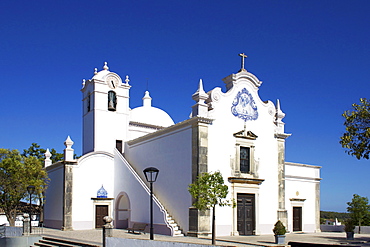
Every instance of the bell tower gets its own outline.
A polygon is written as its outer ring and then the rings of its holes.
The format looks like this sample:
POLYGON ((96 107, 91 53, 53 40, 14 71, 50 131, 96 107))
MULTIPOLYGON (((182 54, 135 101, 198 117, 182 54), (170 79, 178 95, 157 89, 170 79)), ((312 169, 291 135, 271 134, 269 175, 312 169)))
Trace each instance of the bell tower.
POLYGON ((129 92, 130 88, 128 75, 123 83, 119 74, 110 71, 106 61, 103 70, 99 71, 95 68, 94 76, 89 80, 83 80, 83 86, 81 90, 82 94, 83 110, 83 154, 96 151, 105 151, 113 154, 114 147, 122 148, 122 143, 126 140, 129 120, 129 92))

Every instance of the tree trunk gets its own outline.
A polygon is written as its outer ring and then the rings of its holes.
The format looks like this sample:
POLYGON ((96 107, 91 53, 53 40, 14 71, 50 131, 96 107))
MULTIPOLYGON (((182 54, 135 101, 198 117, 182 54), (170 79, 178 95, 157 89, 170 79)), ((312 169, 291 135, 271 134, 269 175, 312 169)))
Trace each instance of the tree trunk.
POLYGON ((213 208, 212 223, 212 245, 216 245, 216 239, 215 241, 216 236, 216 232, 214 231, 216 231, 215 218, 215 205, 213 208))
POLYGON ((5 212, 6 216, 10 226, 15 227, 16 211, 17 210, 12 210, 9 212, 5 212))

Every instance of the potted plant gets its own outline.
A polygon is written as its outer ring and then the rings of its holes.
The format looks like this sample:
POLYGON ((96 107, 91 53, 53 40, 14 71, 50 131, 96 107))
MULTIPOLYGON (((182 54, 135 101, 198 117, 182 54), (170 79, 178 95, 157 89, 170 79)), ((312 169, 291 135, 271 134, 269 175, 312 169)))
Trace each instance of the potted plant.
POLYGON ((285 237, 286 229, 282 222, 279 219, 275 224, 273 230, 275 237, 275 243, 278 244, 285 244, 285 237))
POLYGON ((355 226, 352 219, 347 219, 349 220, 345 221, 345 225, 344 229, 346 233, 346 239, 349 240, 354 240, 354 232, 355 226))

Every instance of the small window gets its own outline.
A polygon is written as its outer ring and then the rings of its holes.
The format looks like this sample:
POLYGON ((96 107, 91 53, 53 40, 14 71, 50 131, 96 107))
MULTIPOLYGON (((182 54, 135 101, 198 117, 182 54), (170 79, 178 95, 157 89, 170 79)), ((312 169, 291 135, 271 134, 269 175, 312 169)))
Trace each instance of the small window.
POLYGON ((243 173, 250 173, 250 148, 248 147, 240 147, 240 172, 243 173))
POLYGON ((91 108, 91 96, 89 93, 87 100, 87 112, 90 112, 91 108))
POLYGON ((121 154, 122 152, 122 140, 116 140, 116 147, 121 154))

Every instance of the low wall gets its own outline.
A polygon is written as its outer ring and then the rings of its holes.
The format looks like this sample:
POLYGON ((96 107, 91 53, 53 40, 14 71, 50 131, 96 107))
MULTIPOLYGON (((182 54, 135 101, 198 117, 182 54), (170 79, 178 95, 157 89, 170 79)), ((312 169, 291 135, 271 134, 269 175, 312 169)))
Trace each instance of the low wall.
MULTIPOLYGON (((323 244, 311 243, 295 242, 288 242, 288 246, 289 245, 292 247, 327 247, 344 246, 340 244, 335 245, 337 244, 323 244)), ((359 245, 350 245, 353 247, 362 247, 359 245)))
MULTIPOLYGON (((344 232, 344 225, 337 226, 333 225, 320 225, 320 228, 322 232, 344 232)), ((370 234, 370 226, 361 226, 360 231, 361 229, 361 234, 370 234)), ((356 225, 354 233, 359 233, 359 227, 357 226, 356 225)))
POLYGON ((23 235, 23 228, 21 227, 15 227, 5 226, 5 237, 18 237, 23 235))
POLYGON ((41 239, 41 236, 30 236, 26 237, 22 236, 24 237, 10 237, 0 238, 0 246, 3 247, 22 247, 35 245, 33 244, 37 242, 41 239))
POLYGON ((320 225, 320 230, 323 232, 344 232, 344 225, 338 225, 340 226, 332 225, 320 225))
POLYGON ((107 239, 106 237, 106 242, 107 246, 112 247, 120 247, 124 246, 137 247, 209 247, 213 245, 209 245, 195 244, 189 243, 169 242, 148 240, 130 239, 118 238, 108 237, 107 239))

